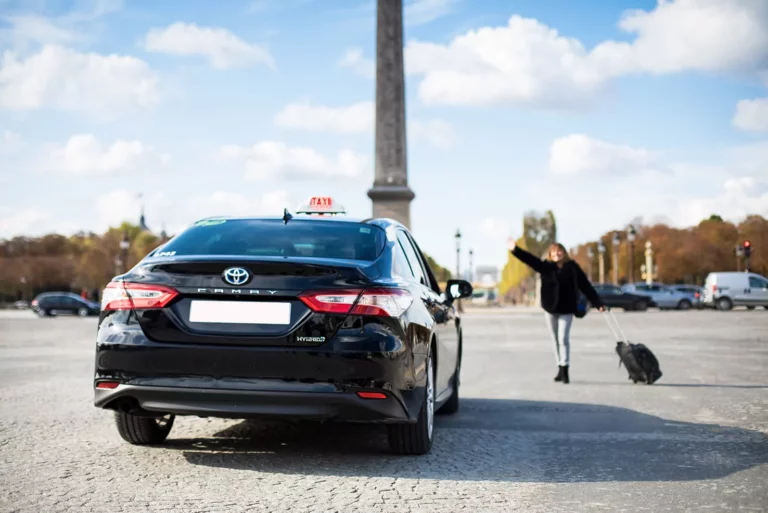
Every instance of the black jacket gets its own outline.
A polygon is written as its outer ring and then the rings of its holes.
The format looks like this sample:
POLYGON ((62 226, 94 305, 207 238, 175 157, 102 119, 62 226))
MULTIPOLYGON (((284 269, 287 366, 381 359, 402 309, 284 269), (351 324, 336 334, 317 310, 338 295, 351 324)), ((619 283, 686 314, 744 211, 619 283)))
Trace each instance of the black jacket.
POLYGON ((569 261, 560 267, 553 262, 540 259, 517 246, 511 253, 517 258, 541 275, 541 305, 548 313, 565 314, 574 314, 577 308, 578 294, 578 289, 586 296, 593 307, 600 308, 604 305, 599 296, 578 264, 574 261, 569 261))

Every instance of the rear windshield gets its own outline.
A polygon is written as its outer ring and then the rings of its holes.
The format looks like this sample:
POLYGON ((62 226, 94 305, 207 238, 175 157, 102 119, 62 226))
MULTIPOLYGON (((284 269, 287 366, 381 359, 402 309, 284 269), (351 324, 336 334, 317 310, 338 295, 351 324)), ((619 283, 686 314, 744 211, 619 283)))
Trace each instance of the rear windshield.
POLYGON ((285 224, 280 220, 211 220, 198 223, 186 230, 168 243, 154 251, 151 256, 220 255, 283 257, 304 257, 346 259, 372 261, 380 255, 386 243, 386 233, 378 227, 368 224, 333 221, 309 221, 293 220, 285 224))

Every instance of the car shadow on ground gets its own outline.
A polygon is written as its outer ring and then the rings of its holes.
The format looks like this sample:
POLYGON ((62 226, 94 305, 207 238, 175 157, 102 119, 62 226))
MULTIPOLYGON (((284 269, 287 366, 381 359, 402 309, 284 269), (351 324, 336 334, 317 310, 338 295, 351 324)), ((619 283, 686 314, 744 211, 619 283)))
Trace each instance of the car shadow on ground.
POLYGON ((451 480, 477 480, 529 482, 689 481, 715 479, 768 463, 768 438, 761 432, 715 425, 675 422, 627 409, 601 405, 513 400, 463 399, 460 414, 438 418, 435 445, 429 455, 418 457, 397 456, 388 452, 385 427, 335 423, 279 423, 259 421, 234 421, 232 426, 207 438, 169 439, 164 447, 182 452, 190 464, 250 471, 318 476, 356 476, 451 480))
MULTIPOLYGON (((741 389, 768 389, 768 385, 762 384, 717 384, 695 383, 663 383, 657 382, 651 386, 658 387, 683 388, 718 388, 741 389)), ((609 384, 608 382, 590 381, 578 381, 576 385, 584 385, 605 386, 609 384)), ((639 387, 645 385, 644 383, 635 384, 630 381, 618 383, 614 382, 610 382, 610 386, 625 385, 639 387)))

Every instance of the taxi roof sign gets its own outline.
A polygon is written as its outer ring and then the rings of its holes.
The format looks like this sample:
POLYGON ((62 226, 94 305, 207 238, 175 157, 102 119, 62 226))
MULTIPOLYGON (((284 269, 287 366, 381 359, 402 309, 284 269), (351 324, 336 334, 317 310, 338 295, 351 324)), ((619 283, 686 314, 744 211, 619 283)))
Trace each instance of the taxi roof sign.
POLYGON ((313 196, 305 203, 300 205, 296 210, 297 214, 318 215, 331 215, 346 214, 344 206, 334 201, 332 197, 328 196, 313 196))

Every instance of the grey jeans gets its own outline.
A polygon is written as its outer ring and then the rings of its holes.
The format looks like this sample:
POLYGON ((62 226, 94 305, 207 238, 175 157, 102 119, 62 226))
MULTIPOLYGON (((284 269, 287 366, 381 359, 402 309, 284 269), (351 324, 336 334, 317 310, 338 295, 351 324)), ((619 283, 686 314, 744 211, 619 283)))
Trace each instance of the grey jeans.
POLYGON ((573 318, 573 314, 551 314, 545 311, 545 317, 546 323, 555 344, 555 355, 558 366, 568 366, 570 359, 570 341, 569 336, 573 318))

